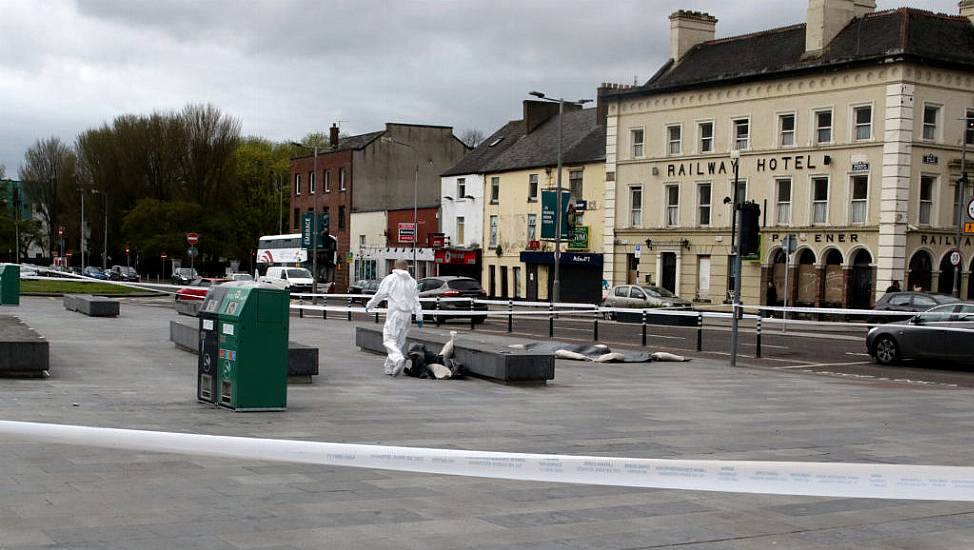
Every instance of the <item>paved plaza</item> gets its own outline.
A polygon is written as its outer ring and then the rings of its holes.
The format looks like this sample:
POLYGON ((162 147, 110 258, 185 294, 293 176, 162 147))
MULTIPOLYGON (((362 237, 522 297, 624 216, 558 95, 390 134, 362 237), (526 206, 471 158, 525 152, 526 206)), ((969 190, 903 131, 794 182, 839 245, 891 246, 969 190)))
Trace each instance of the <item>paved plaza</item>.
MULTIPOLYGON (((291 318, 291 340, 320 347, 320 373, 311 385, 290 385, 286 413, 232 413, 195 402, 196 357, 172 347, 167 324, 176 314, 163 306, 125 302, 120 318, 91 318, 65 311, 56 298, 26 298, 14 312, 51 341, 52 374, 47 379, 0 379, 0 419, 255 437, 501 451, 642 457, 974 465, 974 389, 742 368, 735 371, 716 361, 596 366, 559 360, 554 381, 545 386, 507 386, 477 379, 439 382, 383 376, 381 357, 354 348, 353 322, 291 318)), ((969 548, 974 546, 974 503, 928 502, 773 496, 553 484, 157 454, 32 443, 0 438, 0 549, 39 548, 376 549, 629 549, 679 546, 688 549, 789 548, 969 548)))

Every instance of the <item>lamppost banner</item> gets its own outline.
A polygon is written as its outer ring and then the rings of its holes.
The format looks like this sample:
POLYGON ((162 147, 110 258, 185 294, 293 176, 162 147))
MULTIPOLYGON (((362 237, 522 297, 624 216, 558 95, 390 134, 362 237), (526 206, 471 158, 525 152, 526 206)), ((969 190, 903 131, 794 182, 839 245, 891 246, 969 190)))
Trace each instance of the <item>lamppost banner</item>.
MULTIPOLYGON (((542 239, 555 239, 556 233, 557 191, 553 190, 542 191, 541 235, 542 239)), ((571 235, 569 225, 570 191, 562 191, 562 206, 561 239, 569 239, 571 235)))

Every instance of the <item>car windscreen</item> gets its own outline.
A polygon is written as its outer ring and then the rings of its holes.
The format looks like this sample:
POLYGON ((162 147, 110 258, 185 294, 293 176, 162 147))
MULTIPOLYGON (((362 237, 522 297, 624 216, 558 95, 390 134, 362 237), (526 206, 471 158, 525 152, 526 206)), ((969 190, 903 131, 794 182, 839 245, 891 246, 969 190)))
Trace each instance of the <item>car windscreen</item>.
POLYGON ((479 291, 481 287, 478 281, 471 279, 457 279, 455 280, 448 281, 448 285, 451 289, 463 291, 468 291, 472 290, 479 291))
POLYGON ((305 269, 286 269, 288 279, 292 279, 311 278, 311 275, 309 271, 305 269))

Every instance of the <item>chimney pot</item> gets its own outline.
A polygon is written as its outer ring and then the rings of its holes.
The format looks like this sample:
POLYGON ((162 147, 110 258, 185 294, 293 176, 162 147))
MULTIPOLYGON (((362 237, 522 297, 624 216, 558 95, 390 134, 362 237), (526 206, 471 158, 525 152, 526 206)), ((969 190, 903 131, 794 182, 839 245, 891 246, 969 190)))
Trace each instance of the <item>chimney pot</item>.
POLYGON ((329 129, 330 130, 329 135, 329 143, 332 148, 337 148, 339 141, 339 128, 335 122, 329 129))
POLYGON ((706 13, 686 10, 680 10, 670 15, 671 29, 670 39, 671 51, 671 56, 674 62, 679 62, 693 46, 715 39, 717 19, 711 15, 706 13))

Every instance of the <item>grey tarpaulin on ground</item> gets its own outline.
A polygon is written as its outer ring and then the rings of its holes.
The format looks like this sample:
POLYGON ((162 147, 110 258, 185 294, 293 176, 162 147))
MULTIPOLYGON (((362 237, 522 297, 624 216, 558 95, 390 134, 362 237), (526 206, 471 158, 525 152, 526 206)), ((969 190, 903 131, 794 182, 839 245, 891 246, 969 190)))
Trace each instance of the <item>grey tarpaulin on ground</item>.
POLYGON ((0 435, 29 441, 137 451, 162 452, 257 461, 273 461, 503 479, 583 484, 785 495, 952 501, 974 501, 974 467, 833 463, 650 459, 510 453, 233 437, 7 421, 0 421, 0 435))

